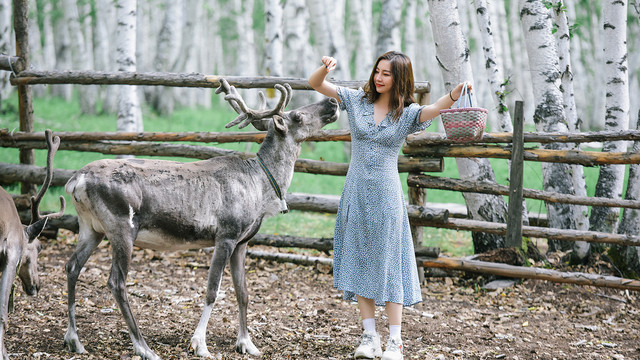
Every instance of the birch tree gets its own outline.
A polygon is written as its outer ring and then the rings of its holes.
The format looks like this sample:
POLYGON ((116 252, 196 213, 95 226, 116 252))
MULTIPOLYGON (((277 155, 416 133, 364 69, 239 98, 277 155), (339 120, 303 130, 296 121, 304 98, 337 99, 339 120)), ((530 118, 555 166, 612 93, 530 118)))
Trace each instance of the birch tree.
MULTIPOLYGON (((293 77, 306 78, 317 68, 317 56, 313 56, 310 44, 308 22, 309 24, 309 14, 307 10, 305 0, 290 0, 285 3, 284 30, 285 35, 284 48, 285 55, 284 60, 284 75, 293 77)), ((291 99, 290 108, 296 108, 313 101, 317 97, 313 92, 300 92, 291 99)))
MULTIPOLYGON (((115 70, 111 54, 113 53, 111 49, 113 40, 111 35, 116 24, 115 6, 108 1, 96 1, 94 9, 101 16, 96 16, 94 35, 94 46, 93 51, 95 59, 94 64, 95 70, 104 71, 111 71, 115 70)), ((104 113, 117 113, 117 100, 116 91, 117 87, 111 86, 106 86, 99 92, 98 96, 102 101, 102 107, 101 111, 104 113)))
MULTIPOLYGON (((554 4, 551 7, 555 16, 555 37, 558 48, 559 62, 559 67, 561 75, 561 85, 560 89, 563 95, 563 105, 569 132, 580 132, 580 127, 581 121, 579 120, 575 101, 573 79, 573 70, 571 59, 571 41, 572 36, 567 15, 566 8, 562 0, 554 4)), ((571 175, 577 196, 586 197, 587 192, 583 168, 581 165, 571 165, 572 170, 571 175)), ((578 241, 573 244, 573 250, 572 257, 575 262, 584 262, 588 256, 590 251, 590 242, 578 241)), ((588 218, 589 210, 587 206, 579 205, 575 205, 576 213, 576 228, 579 230, 589 230, 589 220, 588 218)), ((579 150, 576 145, 572 144, 574 149, 579 150)))
MULTIPOLYGON (((135 52, 136 46, 136 0, 118 0, 116 4, 117 30, 117 48, 116 55, 117 57, 118 71, 136 72, 136 66, 135 52)), ((143 131, 141 110, 136 87, 131 85, 118 85, 118 104, 117 127, 117 131, 139 132, 143 131)))
MULTIPOLYGON (((12 48, 11 37, 12 24, 11 17, 11 0, 0 0, 0 54, 15 56, 15 52, 12 48)), ((0 110, 2 110, 3 103, 9 95, 11 88, 9 80, 11 73, 4 71, 0 71, 0 110)))
MULTIPOLYGON (((59 70, 68 70, 73 68, 71 52, 71 40, 69 32, 69 28, 64 18, 63 17, 55 18, 54 29, 55 36, 54 40, 55 48, 55 67, 59 70)), ((59 97, 67 101, 71 101, 73 88, 70 84, 51 85, 51 93, 55 96, 59 97)))
MULTIPOLYGON (((542 1, 520 0, 523 33, 525 38, 532 79, 533 91, 535 103, 534 121, 538 132, 567 132, 566 118, 564 114, 562 94, 560 90, 560 77, 557 47, 552 32, 551 14, 545 7, 542 1)), ((572 170, 569 164, 560 164, 542 163, 543 186, 544 190, 566 194, 575 194, 575 189, 571 177, 567 176, 572 170)), ((564 229, 576 229, 577 210, 575 206, 557 203, 546 203, 549 222, 549 227, 564 229)), ((554 251, 571 249, 571 243, 557 241, 549 241, 549 250, 554 251)), ((568 145, 556 143, 542 145, 546 149, 569 149, 568 145)))
MULTIPOLYGON (((622 270, 624 276, 636 278, 640 277, 640 247, 612 245, 609 250, 609 254, 613 260, 617 268, 622 270)), ((636 235, 640 233, 640 210, 625 208, 622 215, 622 219, 618 228, 618 234, 636 235)), ((631 164, 629 170, 629 174, 625 199, 638 201, 640 198, 640 164, 631 164)), ((640 152, 640 141, 635 141, 633 147, 632 152, 636 153, 640 152)), ((640 130, 640 113, 639 111, 636 129, 640 130)))
MULTIPOLYGON (((44 57, 42 45, 42 38, 40 28, 38 24, 38 12, 37 5, 35 0, 29 0, 29 17, 28 21, 29 23, 28 27, 29 31, 29 46, 30 50, 29 54, 30 62, 30 66, 36 69, 46 69, 44 66, 44 57)), ((41 84, 32 86, 32 93, 34 97, 42 97, 46 92, 46 87, 41 84)))
POLYGON ((373 42, 373 36, 371 27, 372 21, 372 0, 351 0, 347 3, 349 4, 350 18, 353 19, 353 26, 355 29, 355 39, 353 39, 355 44, 354 50, 355 54, 355 79, 360 80, 368 80, 375 58, 373 42))
MULTIPOLYGON (((448 1, 428 0, 431 17, 431 23, 435 41, 436 55, 442 74, 446 92, 454 88, 459 83, 465 81, 474 82, 469 61, 469 51, 460 26, 460 20, 455 2, 448 1)), ((487 221, 504 223, 506 219, 506 205, 504 199, 500 196, 472 193, 463 193, 466 202, 469 218, 487 221)), ((495 176, 488 159, 476 159, 456 158, 460 178, 474 181, 495 183, 495 176)), ((475 253, 485 252, 492 249, 504 247, 505 241, 504 237, 492 234, 478 233, 472 233, 474 248, 475 253)))
MULTIPOLYGON (((283 53, 284 49, 283 42, 283 14, 284 10, 279 0, 267 0, 265 3, 265 14, 266 18, 265 29, 265 67, 267 76, 283 76, 283 53)), ((276 94, 274 89, 268 89, 266 93, 268 101, 275 102, 276 94)))
POLYGON ((41 13, 42 19, 42 32, 41 32, 43 40, 43 68, 47 70, 52 70, 56 68, 56 55, 53 24, 52 17, 52 3, 46 0, 42 5, 42 9, 41 13))
POLYGON ((400 34, 402 10, 402 0, 382 0, 382 7, 378 29, 378 35, 376 45, 376 56, 379 56, 390 50, 401 51, 401 38, 400 34))
MULTIPOLYGON (((92 60, 87 53, 87 46, 85 41, 91 41, 91 39, 85 39, 81 23, 78 6, 75 0, 63 0, 64 20, 68 27, 68 32, 71 36, 70 41, 72 64, 71 69, 80 70, 89 70, 93 68, 92 60)), ((81 110, 83 114, 91 114, 95 113, 96 99, 95 87, 83 85, 82 91, 78 92, 81 110)))
MULTIPOLYGON (((623 0, 609 0, 604 2, 603 7, 604 65, 606 97, 605 104, 605 131, 612 131, 628 130, 629 106, 627 48, 626 44, 627 36, 627 2, 623 0)), ((625 165, 601 165, 598 181, 596 185, 595 196, 617 199, 621 199, 624 182, 625 165)), ((592 207, 590 221, 592 230, 604 232, 615 232, 618 224, 619 208, 607 207, 592 207)), ((626 152, 626 141, 608 141, 603 143, 603 152, 626 152)))
MULTIPOLYGON (((163 18, 162 27, 159 33, 157 44, 157 51, 154 60, 154 69, 157 71, 169 72, 179 55, 180 43, 182 39, 184 0, 166 0, 165 5, 165 10, 163 18)), ((173 95, 164 97, 165 91, 160 87, 153 92, 152 107, 161 114, 166 115, 172 113, 174 106, 174 102, 173 95)))

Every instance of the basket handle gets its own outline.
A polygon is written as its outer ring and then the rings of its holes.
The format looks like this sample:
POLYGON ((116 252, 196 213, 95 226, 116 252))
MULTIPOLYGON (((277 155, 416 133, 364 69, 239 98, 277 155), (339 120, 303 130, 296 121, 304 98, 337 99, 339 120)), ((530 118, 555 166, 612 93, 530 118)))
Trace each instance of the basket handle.
POLYGON ((462 108, 473 107, 471 95, 467 87, 467 82, 465 82, 464 81, 462 90, 459 98, 454 105, 456 105, 456 108, 461 108, 462 104, 462 108), (468 107, 467 104, 467 98, 468 100, 468 107), (463 105, 463 101, 464 101, 464 105, 463 105))

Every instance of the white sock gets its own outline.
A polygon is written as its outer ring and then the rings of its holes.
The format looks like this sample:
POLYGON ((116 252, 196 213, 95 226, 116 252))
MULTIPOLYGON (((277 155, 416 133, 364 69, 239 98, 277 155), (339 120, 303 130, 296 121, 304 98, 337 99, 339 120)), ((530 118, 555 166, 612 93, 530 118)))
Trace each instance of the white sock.
POLYGON ((376 332, 376 329, 375 318, 366 318, 368 319, 363 319, 362 322, 364 330, 370 332, 376 332))
POLYGON ((390 338, 400 338, 401 336, 401 325, 389 325, 390 338))

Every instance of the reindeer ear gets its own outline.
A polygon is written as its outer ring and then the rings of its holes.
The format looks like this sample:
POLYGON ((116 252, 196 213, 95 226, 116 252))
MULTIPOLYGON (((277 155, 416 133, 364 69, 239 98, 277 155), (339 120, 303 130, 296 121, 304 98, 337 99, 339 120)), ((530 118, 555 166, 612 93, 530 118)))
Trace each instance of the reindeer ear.
POLYGON ((27 225, 26 231, 28 238, 28 242, 31 243, 42 232, 47 222, 48 218, 43 218, 28 226, 27 225))
POLYGON ((284 118, 278 115, 274 115, 273 117, 273 121, 275 129, 278 131, 283 135, 287 133, 288 129, 288 128, 284 120, 284 118))

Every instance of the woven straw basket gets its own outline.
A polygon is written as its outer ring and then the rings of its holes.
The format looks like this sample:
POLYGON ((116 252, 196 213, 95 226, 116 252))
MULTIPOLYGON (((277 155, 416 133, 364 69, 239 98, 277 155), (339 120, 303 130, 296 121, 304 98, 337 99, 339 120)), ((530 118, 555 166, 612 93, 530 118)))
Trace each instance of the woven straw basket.
POLYGON ((457 142, 462 142, 476 140, 482 138, 486 122, 488 110, 483 108, 473 107, 470 94, 467 90, 466 82, 459 98, 451 109, 440 110, 440 115, 444 126, 447 139, 457 142), (467 108, 467 100, 469 105, 467 108))

